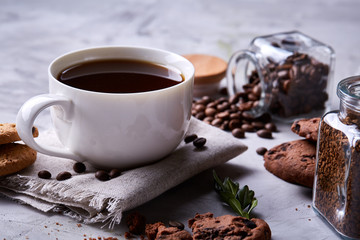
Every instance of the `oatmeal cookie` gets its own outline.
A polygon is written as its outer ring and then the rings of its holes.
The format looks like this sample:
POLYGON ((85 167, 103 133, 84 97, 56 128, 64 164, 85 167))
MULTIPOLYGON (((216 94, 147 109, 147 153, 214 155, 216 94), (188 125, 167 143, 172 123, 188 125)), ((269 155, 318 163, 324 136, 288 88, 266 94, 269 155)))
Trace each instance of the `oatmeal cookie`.
MULTIPOLYGON (((5 144, 10 143, 21 140, 18 134, 16 129, 16 125, 13 123, 0 123, 0 144, 5 144)), ((33 127, 32 132, 34 137, 38 137, 39 133, 37 128, 35 127, 33 127)))
POLYGON ((0 145, 0 176, 8 175, 19 171, 33 164, 36 160, 37 152, 29 147, 25 145, 16 143, 9 143, 0 145))

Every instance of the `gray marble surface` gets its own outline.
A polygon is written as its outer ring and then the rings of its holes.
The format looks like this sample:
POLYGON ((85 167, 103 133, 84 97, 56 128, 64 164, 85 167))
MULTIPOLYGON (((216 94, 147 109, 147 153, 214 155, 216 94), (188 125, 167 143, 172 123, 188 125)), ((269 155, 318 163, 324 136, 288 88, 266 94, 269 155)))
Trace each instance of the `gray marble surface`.
MULTIPOLYGON (((334 78, 336 82, 346 77, 360 74, 360 33, 359 29, 360 17, 358 13, 360 2, 356 0, 310 0, 296 1, 276 0, 272 1, 248 0, 227 0, 223 1, 207 0, 192 1, 188 0, 171 1, 161 0, 121 0, 89 1, 0 0, 0 122, 14 122, 17 112, 23 103, 31 97, 48 91, 47 76, 47 67, 54 58, 66 52, 82 48, 104 45, 136 45, 156 47, 182 54, 195 53, 203 53, 215 55, 227 60, 234 51, 247 48, 251 40, 256 36, 292 30, 299 30, 333 47, 336 53, 336 62, 334 78)), ((274 239, 338 239, 338 236, 308 207, 311 203, 311 190, 284 182, 264 170, 262 158, 254 152, 257 147, 264 146, 268 148, 297 137, 289 131, 289 124, 279 124, 280 132, 275 134, 273 140, 260 139, 253 134, 248 134, 243 142, 250 147, 245 153, 216 169, 222 176, 228 175, 241 184, 246 184, 255 190, 259 203, 253 214, 269 222, 274 239)), ((115 237, 122 239, 127 228, 124 222, 112 230, 96 225, 80 225, 76 220, 60 215, 40 212, 30 207, 19 204, 0 196, 0 239, 84 239, 92 237, 115 237)), ((136 209, 148 217, 148 222, 175 220, 185 222, 197 212, 201 213, 210 211, 218 215, 232 213, 229 209, 219 203, 216 195, 212 189, 211 171, 206 171, 136 209)), ((40 115, 37 124, 41 130, 50 128, 48 111, 40 115)), ((336 96, 332 95, 332 99, 336 100, 336 96)))

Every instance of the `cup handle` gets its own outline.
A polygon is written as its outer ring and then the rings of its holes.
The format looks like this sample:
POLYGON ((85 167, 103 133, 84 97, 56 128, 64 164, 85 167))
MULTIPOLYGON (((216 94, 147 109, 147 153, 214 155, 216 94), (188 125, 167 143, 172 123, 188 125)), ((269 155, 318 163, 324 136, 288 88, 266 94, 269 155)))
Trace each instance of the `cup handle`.
MULTIPOLYGON (((240 61, 240 60, 244 59, 249 61, 253 63, 260 78, 261 79, 263 79, 261 68, 255 53, 251 51, 247 50, 242 50, 235 52, 232 56, 229 61, 226 75, 227 81, 227 85, 228 95, 233 96, 237 91, 235 80, 236 73, 235 75, 234 69, 236 71, 237 68, 240 61)), ((246 72, 248 65, 246 65, 244 72, 244 77, 247 78, 246 74, 248 74, 246 72)), ((246 81, 242 82, 243 85, 247 83, 246 81)))
POLYGON ((34 97, 25 102, 19 111, 16 120, 16 127, 18 134, 24 143, 33 149, 44 154, 58 157, 72 159, 78 161, 83 161, 79 156, 73 153, 69 150, 65 148, 61 148, 49 146, 46 146, 42 144, 38 144, 34 139, 32 133, 32 129, 36 118, 40 112, 47 108, 51 106, 56 105, 61 107, 63 111, 63 118, 67 120, 71 119, 73 112, 73 105, 72 101, 65 97, 59 95, 51 94, 43 94, 34 97))

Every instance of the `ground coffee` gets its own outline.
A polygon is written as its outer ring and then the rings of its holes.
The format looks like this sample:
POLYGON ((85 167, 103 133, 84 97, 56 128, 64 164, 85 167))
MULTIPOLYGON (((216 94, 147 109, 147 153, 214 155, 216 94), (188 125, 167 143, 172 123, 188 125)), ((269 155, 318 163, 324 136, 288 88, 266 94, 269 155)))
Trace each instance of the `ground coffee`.
POLYGON ((314 208, 341 234, 353 238, 360 238, 360 143, 360 139, 358 136, 360 132, 360 114, 353 114, 351 111, 346 113, 346 118, 339 118, 338 112, 331 112, 324 116, 320 125, 320 134, 318 146, 318 154, 314 194, 314 208))

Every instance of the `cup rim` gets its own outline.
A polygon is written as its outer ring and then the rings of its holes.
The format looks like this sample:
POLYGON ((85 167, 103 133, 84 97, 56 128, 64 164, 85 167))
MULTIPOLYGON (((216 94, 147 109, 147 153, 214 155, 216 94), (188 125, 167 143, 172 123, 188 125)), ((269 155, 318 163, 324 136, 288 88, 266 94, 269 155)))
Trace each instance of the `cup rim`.
MULTIPOLYGON (((127 95, 135 95, 154 94, 162 92, 169 91, 170 89, 177 88, 185 84, 194 79, 195 69, 192 63, 184 57, 176 53, 156 48, 142 46, 122 45, 113 45, 109 46, 99 46, 84 48, 79 49, 67 52, 59 56, 52 60, 48 67, 48 74, 51 78, 53 80, 58 84, 66 88, 76 91, 82 92, 99 95, 112 95, 116 96, 127 95), (168 87, 144 92, 122 93, 113 93, 92 91, 74 87, 68 85, 61 82, 53 75, 52 71, 52 67, 59 61, 63 58, 70 55, 87 51, 101 50, 99 49, 126 49, 141 50, 158 52, 175 56, 185 63, 190 67, 191 73, 188 78, 184 76, 185 77, 184 81, 183 81, 178 84, 168 87)), ((184 73, 179 69, 182 74, 184 73)), ((142 58, 138 60, 143 60, 142 58)), ((111 59, 110 57, 107 59, 111 59)), ((107 58, 102 58, 105 59, 107 58)))

